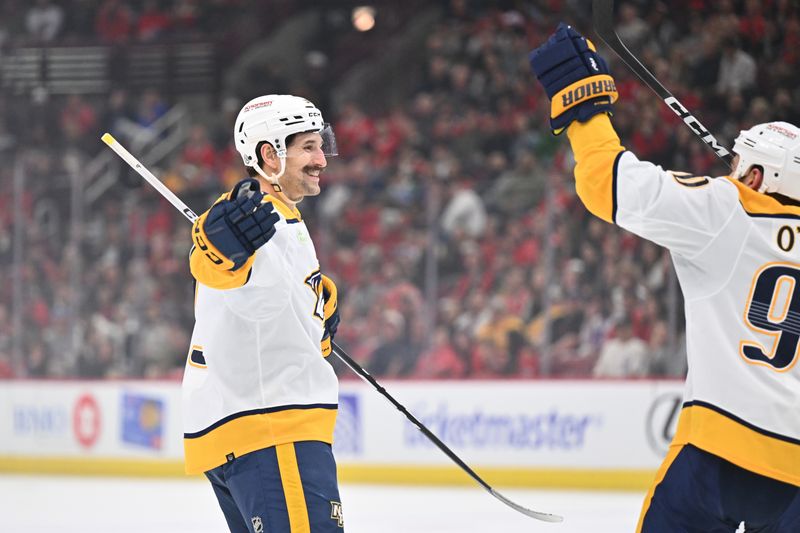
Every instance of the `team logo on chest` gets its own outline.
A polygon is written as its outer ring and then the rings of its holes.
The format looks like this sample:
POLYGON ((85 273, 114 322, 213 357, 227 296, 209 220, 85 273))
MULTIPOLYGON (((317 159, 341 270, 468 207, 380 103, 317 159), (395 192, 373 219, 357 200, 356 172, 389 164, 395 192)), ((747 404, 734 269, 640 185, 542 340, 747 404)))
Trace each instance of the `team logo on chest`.
POLYGON ((325 301, 323 296, 322 283, 322 276, 320 270, 318 268, 310 274, 304 280, 305 284, 309 286, 314 293, 316 299, 316 303, 313 314, 316 317, 324 321, 324 307, 325 301))
POLYGON ((307 230, 306 229, 302 227, 298 227, 296 231, 296 235, 298 242, 303 243, 311 242, 310 241, 310 237, 307 230))

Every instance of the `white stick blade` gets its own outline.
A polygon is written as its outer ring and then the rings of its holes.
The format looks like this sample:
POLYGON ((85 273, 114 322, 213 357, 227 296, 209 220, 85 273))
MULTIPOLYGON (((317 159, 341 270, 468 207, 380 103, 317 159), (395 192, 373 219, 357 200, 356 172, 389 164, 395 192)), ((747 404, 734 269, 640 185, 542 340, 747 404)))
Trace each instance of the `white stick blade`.
POLYGON ((503 502, 508 506, 525 515, 542 521, 554 523, 562 522, 563 518, 562 516, 549 513, 540 512, 529 509, 518 504, 507 498, 492 488, 490 492, 493 496, 503 502))

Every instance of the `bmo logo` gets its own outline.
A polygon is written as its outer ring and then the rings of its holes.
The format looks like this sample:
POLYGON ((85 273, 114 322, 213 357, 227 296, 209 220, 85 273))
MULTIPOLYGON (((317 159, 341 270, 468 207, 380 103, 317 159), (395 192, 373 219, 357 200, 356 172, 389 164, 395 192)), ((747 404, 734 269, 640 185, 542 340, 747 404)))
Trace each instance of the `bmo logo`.
POLYGON ((95 445, 100 435, 102 426, 102 419, 99 404, 93 395, 89 393, 84 393, 78 397, 74 405, 72 415, 72 422, 73 432, 78 443, 84 448, 89 449, 95 445))

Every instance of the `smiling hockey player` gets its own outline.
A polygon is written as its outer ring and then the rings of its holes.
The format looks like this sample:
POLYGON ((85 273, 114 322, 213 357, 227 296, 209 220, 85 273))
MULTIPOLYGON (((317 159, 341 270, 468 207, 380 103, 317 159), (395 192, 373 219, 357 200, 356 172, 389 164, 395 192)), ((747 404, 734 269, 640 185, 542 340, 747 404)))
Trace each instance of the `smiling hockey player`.
POLYGON ((310 235, 296 206, 305 197, 320 194, 320 175, 327 165, 326 157, 336 153, 334 135, 315 106, 306 99, 288 95, 264 95, 243 106, 235 122, 234 143, 251 175, 222 197, 193 224, 190 267, 197 284, 195 310, 196 320, 183 381, 184 444, 187 473, 204 473, 210 481, 232 533, 318 533, 343 531, 342 512, 331 445, 337 412, 338 384, 334 371, 326 360, 338 323, 336 286, 322 274, 310 235))

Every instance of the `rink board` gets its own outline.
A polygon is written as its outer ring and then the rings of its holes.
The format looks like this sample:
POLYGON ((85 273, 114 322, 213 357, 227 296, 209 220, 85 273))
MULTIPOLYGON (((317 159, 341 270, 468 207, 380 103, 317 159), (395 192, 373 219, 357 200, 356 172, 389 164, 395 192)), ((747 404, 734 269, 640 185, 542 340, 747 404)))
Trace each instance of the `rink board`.
MULTIPOLYGON (((648 485, 668 447, 680 407, 682 384, 675 381, 468 381, 426 382, 386 381, 385 388, 440 439, 490 483, 511 486, 548 486, 640 489, 648 485)), ((99 382, 61 381, 0 381, 0 471, 135 475, 182 475, 182 432, 180 416, 180 384, 173 382, 131 381, 99 382)), ((429 484, 475 483, 368 384, 344 380, 340 390, 340 407, 334 446, 343 479, 353 481, 429 484)))

